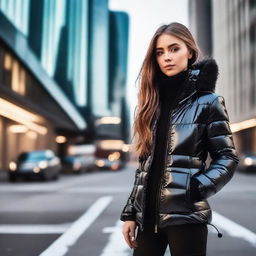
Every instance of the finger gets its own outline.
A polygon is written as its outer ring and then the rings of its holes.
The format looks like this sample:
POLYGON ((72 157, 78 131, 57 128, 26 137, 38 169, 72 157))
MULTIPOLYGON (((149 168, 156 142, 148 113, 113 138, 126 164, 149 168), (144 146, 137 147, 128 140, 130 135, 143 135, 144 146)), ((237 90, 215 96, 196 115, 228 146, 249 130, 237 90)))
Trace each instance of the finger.
POLYGON ((137 243, 135 235, 134 237, 130 238, 131 243, 137 243))
POLYGON ((132 246, 129 235, 129 230, 125 230, 123 233, 125 240, 129 247, 132 248, 132 246))
POLYGON ((135 237, 133 233, 130 231, 129 233, 129 237, 131 242, 135 241, 135 237))
POLYGON ((133 247, 136 247, 137 246, 137 242, 135 238, 135 230, 136 229, 132 228, 129 233, 131 243, 133 247))

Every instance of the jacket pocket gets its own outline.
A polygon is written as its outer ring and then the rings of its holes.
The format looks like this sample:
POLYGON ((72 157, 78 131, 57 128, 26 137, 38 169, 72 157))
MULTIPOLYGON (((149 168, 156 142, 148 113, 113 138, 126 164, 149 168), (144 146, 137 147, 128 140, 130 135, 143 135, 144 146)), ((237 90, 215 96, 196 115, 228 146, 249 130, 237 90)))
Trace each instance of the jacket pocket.
MULTIPOLYGON (((187 200, 187 203, 189 207, 193 210, 196 210, 194 203, 198 202, 197 201, 193 202, 191 195, 193 189, 196 189, 191 186, 191 180, 192 176, 190 173, 189 176, 187 191, 187 197, 186 195, 187 200)), ((200 201, 199 199, 198 201, 200 201)))
POLYGON ((190 201, 189 194, 189 186, 191 175, 190 173, 172 171, 168 173, 167 181, 162 191, 161 196, 160 212, 163 213, 189 213, 189 212, 193 211, 193 205, 190 201))

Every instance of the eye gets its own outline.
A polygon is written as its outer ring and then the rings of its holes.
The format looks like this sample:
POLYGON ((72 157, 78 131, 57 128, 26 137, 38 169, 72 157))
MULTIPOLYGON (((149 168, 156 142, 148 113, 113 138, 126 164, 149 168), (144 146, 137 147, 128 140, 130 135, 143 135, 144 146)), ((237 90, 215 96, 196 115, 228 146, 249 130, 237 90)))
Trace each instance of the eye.
POLYGON ((157 54, 155 55, 160 56, 162 52, 159 51, 155 53, 157 54))
POLYGON ((171 50, 175 52, 179 50, 179 48, 173 48, 173 49, 171 50))

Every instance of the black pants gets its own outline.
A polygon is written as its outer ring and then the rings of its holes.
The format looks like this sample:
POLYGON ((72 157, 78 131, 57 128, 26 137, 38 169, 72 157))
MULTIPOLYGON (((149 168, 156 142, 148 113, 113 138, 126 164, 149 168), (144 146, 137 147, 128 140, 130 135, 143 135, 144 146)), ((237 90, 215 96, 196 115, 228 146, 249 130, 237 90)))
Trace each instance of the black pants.
POLYGON ((208 231, 207 224, 188 224, 173 226, 169 226, 162 229, 158 228, 158 233, 154 233, 153 224, 145 224, 145 229, 142 231, 138 228, 136 236, 138 247, 134 249, 133 256, 164 256, 167 246, 169 245, 171 256, 205 256, 206 254, 207 241, 208 231))

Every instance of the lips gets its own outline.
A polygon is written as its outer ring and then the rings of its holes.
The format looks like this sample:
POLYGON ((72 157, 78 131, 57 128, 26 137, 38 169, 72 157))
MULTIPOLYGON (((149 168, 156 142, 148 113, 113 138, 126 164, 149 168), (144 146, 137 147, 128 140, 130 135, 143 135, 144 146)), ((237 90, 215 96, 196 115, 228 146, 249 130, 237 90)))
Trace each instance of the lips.
POLYGON ((171 68, 172 68, 176 65, 168 65, 164 67, 168 69, 171 68))

